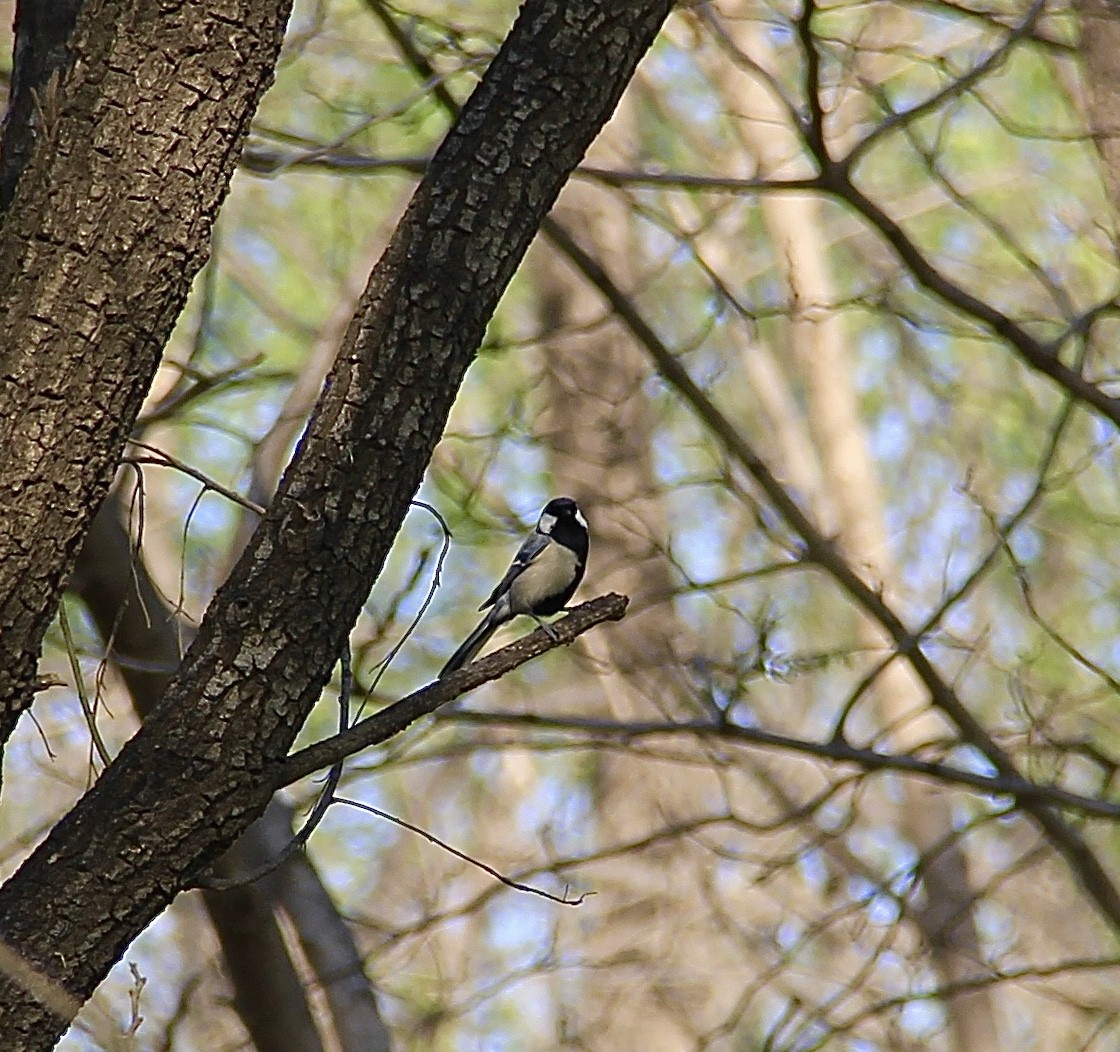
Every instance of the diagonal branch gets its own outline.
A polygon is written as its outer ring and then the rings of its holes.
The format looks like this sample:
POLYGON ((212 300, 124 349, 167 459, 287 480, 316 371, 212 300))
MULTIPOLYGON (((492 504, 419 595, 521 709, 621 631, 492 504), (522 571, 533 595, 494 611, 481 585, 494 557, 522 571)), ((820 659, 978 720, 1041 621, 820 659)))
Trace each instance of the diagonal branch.
POLYGON ((849 172, 873 146, 894 130, 913 125, 922 117, 935 112, 944 104, 966 93, 983 78, 997 71, 1007 59, 1013 47, 1023 40, 1031 36, 1046 5, 1046 0, 1034 0, 1023 18, 1011 29, 991 52, 967 71, 924 99, 904 109, 891 113, 851 149, 841 164, 849 172))
POLYGON ((797 26, 805 56, 810 119, 800 128, 805 146, 820 168, 819 187, 847 204, 886 240, 919 283, 942 302, 1002 338, 1029 367, 1055 381, 1063 389, 1120 428, 1120 399, 1107 395, 1079 370, 1063 363, 1058 354, 1063 339, 1049 343, 1039 340, 1009 316, 939 271, 893 218, 857 187, 853 179, 854 169, 869 150, 889 132, 905 127, 967 91, 1006 60, 1012 49, 1031 33, 1044 8, 1046 0, 1034 0, 1026 14, 987 57, 938 92, 910 108, 888 117, 841 159, 831 158, 823 131, 819 78, 819 56, 808 24, 814 8, 808 2, 797 26))
POLYGON ((288 757, 269 774, 273 789, 278 789, 371 746, 383 743, 419 719, 467 692, 501 677, 530 660, 558 646, 570 644, 580 635, 601 623, 620 620, 625 612, 629 598, 612 593, 581 604, 560 621, 550 626, 553 636, 540 629, 440 680, 434 682, 365 719, 348 730, 312 745, 288 757))
MULTIPOLYGON (((282 760, 320 693, 397 534, 491 315, 548 208, 610 113, 671 8, 670 0, 607 6, 594 0, 528 0, 502 48, 435 156, 373 275, 305 435, 267 514, 200 626, 199 633, 160 705, 108 770, 0 891, 0 926, 12 948, 81 998, 87 997, 136 934, 262 812, 273 790, 267 774, 282 760)), ((0 1046, 15 1051, 51 1048, 65 1021, 8 982, 0 985, 0 1046)))
POLYGON ((1070 367, 1061 361, 1054 346, 1040 341, 1002 311, 976 296, 940 272, 909 237, 899 224, 855 185, 846 172, 834 167, 824 181, 824 186, 866 220, 891 246, 919 284, 954 310, 978 323, 1003 339, 1028 366, 1054 381, 1073 397, 1091 407, 1120 428, 1120 400, 1105 393, 1079 370, 1070 367))

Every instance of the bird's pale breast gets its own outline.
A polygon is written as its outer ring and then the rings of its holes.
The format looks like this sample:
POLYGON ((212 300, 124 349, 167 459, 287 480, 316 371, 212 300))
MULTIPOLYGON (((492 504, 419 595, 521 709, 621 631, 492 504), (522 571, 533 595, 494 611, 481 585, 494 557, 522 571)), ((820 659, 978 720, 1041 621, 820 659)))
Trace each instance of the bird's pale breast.
POLYGON ((578 561, 576 554, 562 545, 552 542, 515 580, 509 590, 510 609, 514 613, 530 613, 537 604, 567 587, 575 574, 578 561))

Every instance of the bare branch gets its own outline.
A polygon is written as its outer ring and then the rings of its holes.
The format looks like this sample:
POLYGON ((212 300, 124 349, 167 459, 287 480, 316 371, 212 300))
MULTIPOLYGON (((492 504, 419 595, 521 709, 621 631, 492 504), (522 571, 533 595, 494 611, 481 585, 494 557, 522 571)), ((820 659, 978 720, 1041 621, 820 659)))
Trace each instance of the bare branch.
POLYGON ((843 764, 853 764, 866 771, 894 771, 975 790, 989 796, 1007 796, 1023 806, 1028 802, 1052 804, 1066 810, 1114 822, 1120 822, 1120 803, 1078 794, 1049 783, 1036 783, 1021 777, 985 774, 942 762, 926 760, 914 755, 886 753, 876 749, 858 747, 838 739, 816 742, 729 722, 625 722, 575 717, 495 713, 462 710, 446 713, 441 719, 470 725, 513 727, 543 730, 583 732, 593 741, 606 738, 630 741, 646 738, 682 736, 732 742, 782 750, 843 764))
POLYGON ((434 682, 362 721, 345 732, 308 747, 288 757, 272 771, 269 781, 272 787, 278 789, 373 745, 383 743, 423 716, 479 686, 497 679, 530 660, 559 646, 569 644, 585 632, 603 622, 620 620, 625 614, 628 598, 612 593, 577 606, 567 616, 550 626, 555 638, 540 629, 442 679, 434 682))
POLYGON ((458 849, 426 830, 366 803, 338 796, 336 802, 362 810, 399 826, 422 837, 457 858, 485 872, 503 884, 515 890, 539 896, 562 905, 573 906, 582 905, 588 894, 580 894, 573 899, 566 896, 558 896, 527 884, 521 883, 507 876, 492 866, 458 849))

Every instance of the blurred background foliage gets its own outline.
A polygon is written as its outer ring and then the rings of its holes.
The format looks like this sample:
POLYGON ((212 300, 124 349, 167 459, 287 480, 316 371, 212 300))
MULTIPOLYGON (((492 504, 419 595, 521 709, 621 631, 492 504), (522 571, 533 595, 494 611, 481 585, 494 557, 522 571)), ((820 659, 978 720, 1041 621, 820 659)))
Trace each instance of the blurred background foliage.
MULTIPOLYGON (((611 298, 543 234, 494 318, 418 496, 451 526, 450 550, 432 513, 415 507, 353 634, 356 693, 378 706, 432 679, 548 496, 568 492, 584 505, 594 538, 583 598, 614 588, 634 597, 629 618, 552 653, 348 766, 341 795, 386 810, 522 883, 583 902, 574 907, 515 890, 414 833, 350 806, 334 805, 307 850, 351 928, 398 1049, 1058 1050, 1119 1048, 1116 931, 1015 800, 729 741, 720 726, 758 728, 818 743, 834 738, 992 772, 889 653, 885 639, 776 511, 699 407, 668 382, 611 298), (708 720, 714 734, 646 734, 650 724, 708 720), (641 725, 642 735, 604 732, 594 720, 641 725), (569 719, 568 727, 530 724, 524 714, 569 719)), ((1058 3, 831 0, 817 8, 725 0, 680 6, 553 215, 619 294, 862 577, 923 640, 939 673, 1027 776, 1105 798, 1120 760, 1116 430, 1025 364, 968 305, 979 299, 1117 396, 1115 215, 1096 146, 1076 11, 1058 3), (842 182, 815 192, 814 98, 830 158, 853 158, 842 182), (946 299, 898 252, 898 237, 956 292, 946 299)), ((169 345, 137 438, 175 461, 125 465, 118 486, 141 561, 186 625, 198 622, 253 517, 198 476, 266 503, 375 261, 425 164, 513 21, 514 4, 298 0, 280 65, 216 228, 212 254, 169 345)), ((95 1009, 127 1020, 132 962, 144 977, 138 1048, 245 1048, 218 949, 194 896, 186 895, 139 939, 95 999, 95 1009)), ((9 756, 0 863, 6 876, 91 779, 90 739, 71 685, 43 695, 9 756)), ((103 642, 77 602, 70 605, 82 673, 114 751, 137 725, 103 642)), ((1111 824, 1067 816, 1118 880, 1120 843, 1111 824)), ((333 731, 337 682, 303 733, 308 742, 333 731)), ((63 637, 54 630, 44 669, 72 683, 63 637)), ((97 1047, 79 1024, 61 1048, 97 1047)), ((290 795, 303 808, 319 788, 313 781, 290 795)))

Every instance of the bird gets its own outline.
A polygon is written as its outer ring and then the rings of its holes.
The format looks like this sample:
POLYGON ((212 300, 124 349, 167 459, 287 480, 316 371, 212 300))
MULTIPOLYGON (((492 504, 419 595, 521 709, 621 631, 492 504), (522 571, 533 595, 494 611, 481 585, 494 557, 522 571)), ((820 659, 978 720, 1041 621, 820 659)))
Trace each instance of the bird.
POLYGON ((498 628, 519 615, 529 615, 554 639, 553 629, 540 618, 562 611, 583 579, 589 547, 589 533, 587 523, 576 502, 569 497, 555 497, 545 505, 534 529, 522 543, 505 574, 479 610, 490 609, 477 626, 447 661, 438 677, 442 679, 470 663, 498 628))

